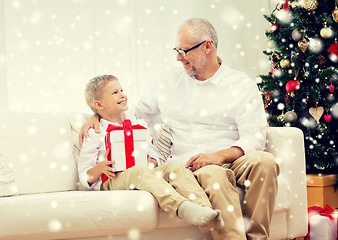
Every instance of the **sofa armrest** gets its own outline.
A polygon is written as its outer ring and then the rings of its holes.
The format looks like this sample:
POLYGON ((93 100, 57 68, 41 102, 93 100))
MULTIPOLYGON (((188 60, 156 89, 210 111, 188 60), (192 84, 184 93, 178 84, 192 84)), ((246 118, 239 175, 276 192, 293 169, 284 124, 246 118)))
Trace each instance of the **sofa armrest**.
POLYGON ((300 129, 292 127, 267 127, 267 141, 265 150, 271 153, 276 157, 276 161, 280 167, 280 173, 279 178, 284 180, 289 194, 288 198, 290 198, 290 206, 287 217, 288 226, 288 237, 292 238, 306 235, 308 230, 307 209, 306 173, 305 164, 305 158, 304 137, 303 133, 300 129))

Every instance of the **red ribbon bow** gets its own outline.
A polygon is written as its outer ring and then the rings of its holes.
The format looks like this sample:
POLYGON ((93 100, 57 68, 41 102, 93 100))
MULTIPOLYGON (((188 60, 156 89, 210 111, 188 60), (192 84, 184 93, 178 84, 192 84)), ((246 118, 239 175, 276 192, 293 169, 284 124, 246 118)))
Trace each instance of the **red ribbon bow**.
MULTIPOLYGON (((109 124, 107 129, 106 131, 107 133, 105 137, 105 145, 106 149, 111 148, 110 135, 111 131, 122 130, 124 131, 125 154, 126 158, 126 169, 127 169, 135 165, 135 159, 133 155, 134 149, 133 133, 133 129, 146 129, 146 128, 138 124, 134 125, 132 125, 130 119, 126 119, 122 121, 122 126, 114 126, 116 125, 109 124)), ((102 174, 101 178, 102 184, 108 179, 107 175, 103 174, 102 174)), ((108 160, 111 161, 111 151, 108 156, 108 160)))
POLYGON ((310 240, 310 221, 311 217, 318 214, 322 216, 327 217, 330 219, 337 219, 337 224, 338 222, 338 214, 334 212, 336 211, 333 209, 328 205, 327 204, 324 208, 316 206, 310 207, 308 209, 308 233, 305 237, 304 240, 310 240))

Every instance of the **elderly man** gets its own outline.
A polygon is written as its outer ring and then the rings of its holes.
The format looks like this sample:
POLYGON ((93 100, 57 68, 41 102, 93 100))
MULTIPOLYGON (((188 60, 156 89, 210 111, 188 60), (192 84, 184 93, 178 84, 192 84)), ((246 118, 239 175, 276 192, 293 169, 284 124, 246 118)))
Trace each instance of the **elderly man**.
MULTIPOLYGON (((212 239, 269 239, 269 227, 277 193, 277 177, 279 173, 279 168, 271 154, 263 152, 266 132, 266 121, 264 109, 261 97, 255 82, 243 73, 227 67, 217 55, 218 40, 216 30, 206 19, 194 18, 183 23, 179 29, 175 50, 177 54, 177 60, 182 63, 184 70, 180 68, 165 73, 138 102, 135 109, 136 116, 150 122, 157 117, 169 127, 172 137, 172 143, 170 156, 162 162, 182 161, 186 162, 186 167, 191 168, 199 183, 207 194, 214 209, 221 209, 224 227, 211 229, 212 239), (243 208, 244 220, 235 184, 245 188, 245 196, 243 208)), ((89 127, 96 121, 94 117, 83 129, 80 139, 84 135, 89 127)))

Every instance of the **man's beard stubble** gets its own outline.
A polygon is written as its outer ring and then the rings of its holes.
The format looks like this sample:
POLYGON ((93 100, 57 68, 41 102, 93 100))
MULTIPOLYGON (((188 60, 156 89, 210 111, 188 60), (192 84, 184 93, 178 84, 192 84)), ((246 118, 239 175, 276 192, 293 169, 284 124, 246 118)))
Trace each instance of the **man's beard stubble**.
POLYGON ((201 56, 198 61, 195 65, 192 65, 190 69, 186 70, 187 74, 192 77, 198 75, 202 73, 200 72, 204 70, 207 64, 207 59, 205 55, 203 54, 201 54, 201 56))

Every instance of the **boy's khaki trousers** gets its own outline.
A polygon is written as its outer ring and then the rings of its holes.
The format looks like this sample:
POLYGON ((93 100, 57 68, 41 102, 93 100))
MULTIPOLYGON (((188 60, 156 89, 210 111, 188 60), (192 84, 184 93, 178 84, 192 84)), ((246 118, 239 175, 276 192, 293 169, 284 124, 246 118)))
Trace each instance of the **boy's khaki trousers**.
POLYGON ((211 231, 212 236, 214 240, 223 240, 268 239, 269 233, 269 227, 275 204, 275 200, 277 192, 277 177, 279 173, 279 168, 275 161, 274 156, 269 153, 260 151, 247 154, 236 160, 231 165, 229 170, 224 166, 209 165, 201 168, 193 173, 200 184, 209 197, 213 209, 220 209, 225 226, 222 228, 211 231), (243 220, 238 193, 236 189, 236 184, 245 188, 244 211, 244 222, 243 220))
POLYGON ((182 202, 188 200, 202 206, 207 206, 211 207, 210 201, 190 170, 185 168, 185 163, 181 162, 172 162, 152 169, 146 166, 135 166, 117 174, 114 178, 108 180, 101 186, 101 190, 128 190, 132 189, 150 191, 157 200, 160 206, 164 211, 169 212, 174 215, 177 215, 177 209, 182 202))

